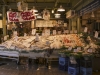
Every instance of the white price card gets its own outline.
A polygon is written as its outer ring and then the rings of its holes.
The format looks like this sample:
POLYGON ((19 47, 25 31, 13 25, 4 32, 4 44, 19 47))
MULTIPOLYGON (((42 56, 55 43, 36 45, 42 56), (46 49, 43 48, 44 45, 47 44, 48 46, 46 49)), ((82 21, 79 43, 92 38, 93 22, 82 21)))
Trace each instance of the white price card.
POLYGON ((50 29, 46 29, 45 31, 45 35, 49 36, 50 34, 50 29))
POLYGON ((17 31, 14 31, 13 34, 13 36, 17 36, 17 31))
POLYGON ((77 30, 74 30, 74 33, 77 34, 77 30))
POLYGON ((70 34, 74 33, 72 32, 74 31, 70 31, 70 34))
POLYGON ((25 34, 24 32, 24 37, 27 36, 26 32, 25 34))
POLYGON ((66 30, 66 33, 69 33, 69 30, 66 30))
POLYGON ((91 48, 87 50, 89 51, 88 52, 92 53, 93 52, 91 48))
POLYGON ((6 41, 7 40, 7 36, 4 36, 4 41, 6 41))
POLYGON ((87 32, 88 28, 86 26, 84 29, 84 32, 87 32))
POLYGON ((72 50, 72 47, 69 47, 68 50, 72 50))
POLYGON ((53 35, 56 35, 56 30, 53 30, 53 35))
POLYGON ((81 50, 81 47, 77 47, 77 50, 81 50))
POLYGON ((36 29, 32 29, 32 35, 35 35, 36 31, 36 29))
POLYGON ((64 30, 64 35, 66 32, 66 30, 64 30))
POLYGON ((67 27, 67 23, 64 23, 64 27, 67 27))
POLYGON ((61 31, 58 31, 58 34, 61 34, 61 31))
POLYGON ((42 33, 42 36, 45 36, 45 33, 42 33))
POLYGON ((74 49, 74 52, 77 52, 77 49, 74 49))
POLYGON ((98 38, 98 32, 96 30, 95 33, 94 37, 97 38, 98 38))

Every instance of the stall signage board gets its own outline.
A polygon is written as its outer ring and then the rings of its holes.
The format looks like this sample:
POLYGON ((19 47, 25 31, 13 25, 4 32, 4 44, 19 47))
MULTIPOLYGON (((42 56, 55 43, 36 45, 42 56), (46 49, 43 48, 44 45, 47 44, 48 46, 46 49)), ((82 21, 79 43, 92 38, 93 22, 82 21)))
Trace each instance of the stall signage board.
POLYGON ((37 19, 36 18, 33 12, 34 11, 29 11, 17 12, 7 11, 7 16, 8 22, 17 22, 30 21, 37 19))

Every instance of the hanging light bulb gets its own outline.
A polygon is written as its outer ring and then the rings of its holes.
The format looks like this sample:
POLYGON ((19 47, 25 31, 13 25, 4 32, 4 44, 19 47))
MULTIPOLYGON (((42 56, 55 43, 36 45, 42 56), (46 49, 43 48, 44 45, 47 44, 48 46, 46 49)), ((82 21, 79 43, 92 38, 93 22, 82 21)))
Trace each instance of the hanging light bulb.
POLYGON ((62 6, 62 5, 59 6, 61 7, 56 10, 60 12, 66 11, 65 10, 62 6))
POLYGON ((34 5, 32 10, 35 12, 39 12, 38 11, 35 7, 34 5))
POLYGON ((52 10, 52 13, 54 13, 54 10, 52 10))

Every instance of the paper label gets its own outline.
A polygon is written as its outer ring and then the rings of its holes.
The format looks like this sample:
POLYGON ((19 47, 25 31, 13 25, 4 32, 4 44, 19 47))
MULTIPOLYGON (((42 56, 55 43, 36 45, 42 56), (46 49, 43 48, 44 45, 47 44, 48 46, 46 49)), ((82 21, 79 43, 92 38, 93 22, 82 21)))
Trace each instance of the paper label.
POLYGON ((4 41, 6 41, 7 40, 7 36, 4 36, 4 41))
POLYGON ((72 47, 69 47, 68 50, 72 50, 72 47))
POLYGON ((75 35, 77 32, 77 30, 74 30, 75 35))
POLYGON ((74 31, 70 31, 71 35, 73 32, 74 31))
POLYGON ((77 52, 77 49, 74 49, 74 52, 77 52))
POLYGON ((61 31, 58 31, 58 34, 61 34, 61 31))
POLYGON ((56 30, 53 30, 53 35, 56 35, 56 30))
POLYGON ((27 36, 26 32, 25 34, 24 32, 24 37, 27 36))
POLYGON ((98 32, 96 30, 95 33, 94 37, 97 38, 98 38, 98 32))
POLYGON ((66 33, 69 33, 69 30, 66 30, 66 33))
POLYGON ((45 35, 49 36, 50 34, 50 29, 46 29, 48 30, 45 30, 45 35))
POLYGON ((77 47, 77 50, 81 50, 81 47, 77 47))
POLYGON ((64 23, 64 27, 67 27, 67 23, 64 23))
POLYGON ((93 52, 92 49, 88 49, 88 52, 92 53, 93 52))
POLYGON ((42 36, 45 36, 45 33, 42 33, 42 36))
POLYGON ((32 29, 32 35, 35 35, 36 31, 36 29, 32 29))
POLYGON ((17 31, 14 31, 13 34, 13 36, 17 36, 17 31))
POLYGON ((89 28, 85 27, 84 30, 84 32, 87 32, 87 29, 89 28))

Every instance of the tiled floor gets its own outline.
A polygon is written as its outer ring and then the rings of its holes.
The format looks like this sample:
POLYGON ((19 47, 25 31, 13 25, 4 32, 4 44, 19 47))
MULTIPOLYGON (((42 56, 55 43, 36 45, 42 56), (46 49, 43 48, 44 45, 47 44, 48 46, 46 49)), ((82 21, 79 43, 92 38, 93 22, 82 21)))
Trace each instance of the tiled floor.
MULTIPOLYGON (((68 75, 66 71, 62 71, 58 69, 58 65, 57 64, 54 66, 52 65, 51 69, 49 69, 43 65, 41 65, 39 71, 38 69, 37 71, 38 67, 36 64, 32 64, 28 66, 26 65, 17 65, 15 61, 2 61, 0 62, 4 62, 7 64, 0 65, 0 75, 68 75)), ((92 74, 94 75, 100 75, 100 72, 96 72, 94 73, 92 74)))

